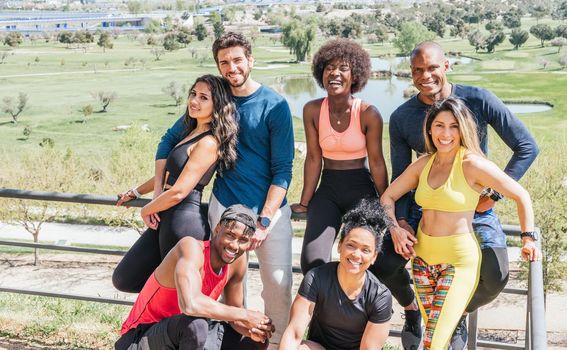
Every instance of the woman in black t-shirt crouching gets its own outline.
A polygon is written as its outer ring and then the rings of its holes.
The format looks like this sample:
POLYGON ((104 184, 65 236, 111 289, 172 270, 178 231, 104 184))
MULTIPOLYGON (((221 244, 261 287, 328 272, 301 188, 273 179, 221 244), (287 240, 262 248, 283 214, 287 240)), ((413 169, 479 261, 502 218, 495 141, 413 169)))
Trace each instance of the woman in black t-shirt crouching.
POLYGON ((338 350, 381 349, 388 335, 390 326, 389 322, 392 314, 392 298, 389 290, 371 273, 366 270, 374 262, 381 247, 383 234, 389 225, 387 216, 377 200, 364 199, 343 217, 343 222, 338 249, 340 260, 314 268, 305 275, 291 309, 290 322, 280 342, 279 350, 322 350, 338 350), (308 324, 309 326, 307 340, 302 340, 308 324))

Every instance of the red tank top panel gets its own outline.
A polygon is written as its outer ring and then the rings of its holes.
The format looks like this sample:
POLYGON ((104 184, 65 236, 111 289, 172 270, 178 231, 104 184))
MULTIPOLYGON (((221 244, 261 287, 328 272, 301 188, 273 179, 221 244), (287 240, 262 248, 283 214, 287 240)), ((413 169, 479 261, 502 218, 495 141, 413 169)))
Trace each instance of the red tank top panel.
MULTIPOLYGON (((145 324, 158 322, 162 319, 180 314, 181 312, 179 308, 176 288, 168 288, 161 285, 155 277, 153 272, 139 294, 133 307, 128 317, 122 326, 120 333, 123 335, 140 324, 145 324)), ((213 270, 210 264, 210 241, 204 241, 204 261, 201 292, 213 299, 217 300, 221 294, 227 282, 228 277, 229 265, 225 265, 220 274, 216 274, 213 270)))
POLYGON ((361 99, 355 98, 351 107, 350 122, 348 127, 344 132, 339 132, 333 129, 330 122, 330 116, 328 102, 327 98, 324 98, 321 104, 319 119, 319 144, 321 148, 323 157, 335 160, 347 160, 363 158, 367 156, 366 137, 361 128, 360 114, 361 112, 361 99))

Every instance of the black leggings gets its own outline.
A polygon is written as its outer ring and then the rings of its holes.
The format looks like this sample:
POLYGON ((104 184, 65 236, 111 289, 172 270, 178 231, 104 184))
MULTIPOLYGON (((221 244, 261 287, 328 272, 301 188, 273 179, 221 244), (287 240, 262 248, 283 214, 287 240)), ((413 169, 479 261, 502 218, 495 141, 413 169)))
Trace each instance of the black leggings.
MULTIPOLYGON (((506 248, 498 248, 486 247, 481 250, 481 267, 479 283, 473 296, 466 309, 467 312, 472 312, 480 307, 489 303, 495 299, 504 288, 507 283, 509 275, 509 268, 508 257, 506 248)), ((388 287, 393 295, 401 306, 408 306, 414 299, 414 293, 410 285, 411 278, 405 267, 407 261, 400 255, 396 253, 389 233, 384 239, 382 250, 375 263, 369 268, 379 279, 384 284, 388 287)))
POLYGON ((140 350, 198 350, 202 349, 211 350, 259 350, 266 349, 269 344, 257 343, 235 331, 227 322, 217 321, 211 321, 204 318, 198 318, 181 314, 164 319, 159 322, 151 324, 142 324, 123 335, 115 344, 115 350, 125 350, 133 348, 140 350))
POLYGON ((323 170, 320 184, 309 204, 307 215, 307 222, 301 254, 301 268, 304 275, 311 269, 330 261, 332 246, 341 225, 341 219, 344 214, 358 203, 362 198, 369 197, 377 198, 376 190, 368 169, 363 168, 348 170, 323 170))
POLYGON ((207 204, 201 205, 202 191, 193 190, 182 202, 158 214, 161 220, 157 230, 147 229, 127 252, 114 271, 112 278, 113 284, 117 290, 138 294, 151 274, 180 239, 188 235, 199 240, 207 240, 210 230, 208 225, 207 214, 208 208, 207 204))

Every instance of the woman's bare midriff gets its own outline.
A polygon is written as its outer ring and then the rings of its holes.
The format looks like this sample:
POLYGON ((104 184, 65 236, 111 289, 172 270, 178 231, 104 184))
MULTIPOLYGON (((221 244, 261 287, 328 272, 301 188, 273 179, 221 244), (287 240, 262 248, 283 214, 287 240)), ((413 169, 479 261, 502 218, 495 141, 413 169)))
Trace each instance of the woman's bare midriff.
POLYGON ((439 237, 442 236, 448 236, 460 234, 467 234, 473 232, 472 224, 474 213, 472 212, 446 212, 435 210, 422 210, 422 218, 419 224, 422 232, 427 235, 439 237))

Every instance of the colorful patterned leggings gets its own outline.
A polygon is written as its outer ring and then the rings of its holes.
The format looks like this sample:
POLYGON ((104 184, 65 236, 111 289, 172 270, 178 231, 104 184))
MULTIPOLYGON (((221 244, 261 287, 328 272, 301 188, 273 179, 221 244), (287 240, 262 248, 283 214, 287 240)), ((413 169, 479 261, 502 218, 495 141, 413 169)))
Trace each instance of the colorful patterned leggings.
POLYGON ((430 236, 422 232, 419 227, 417 236, 418 243, 415 247, 417 257, 413 259, 412 266, 414 284, 418 298, 417 299, 425 325, 425 332, 423 338, 424 349, 443 350, 448 348, 451 336, 475 290, 478 283, 480 267, 480 248, 473 233, 439 237, 430 236))

